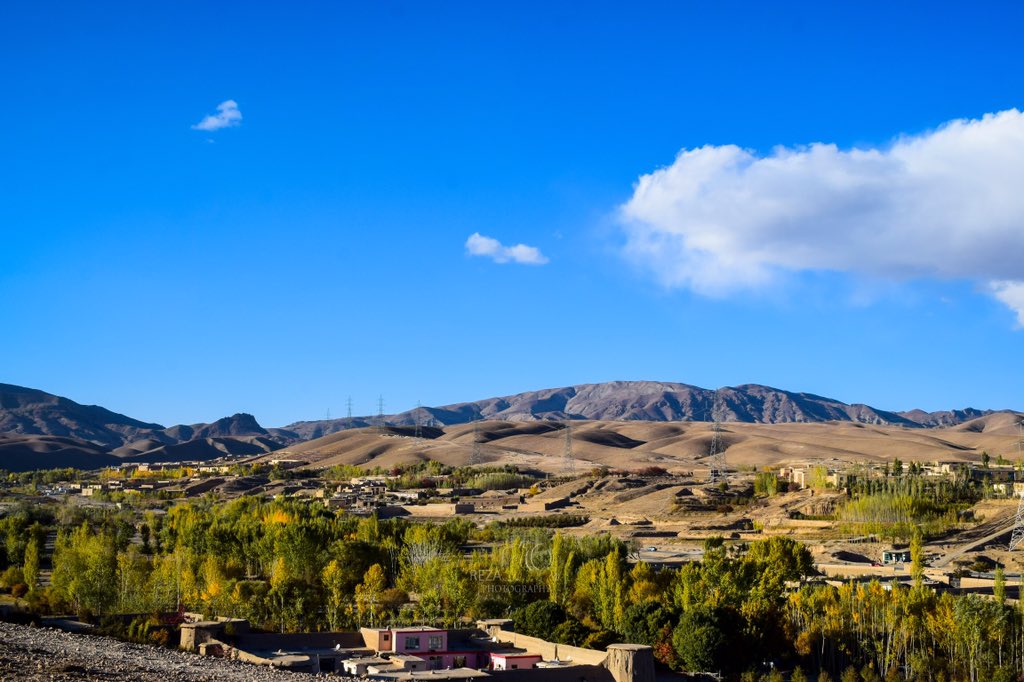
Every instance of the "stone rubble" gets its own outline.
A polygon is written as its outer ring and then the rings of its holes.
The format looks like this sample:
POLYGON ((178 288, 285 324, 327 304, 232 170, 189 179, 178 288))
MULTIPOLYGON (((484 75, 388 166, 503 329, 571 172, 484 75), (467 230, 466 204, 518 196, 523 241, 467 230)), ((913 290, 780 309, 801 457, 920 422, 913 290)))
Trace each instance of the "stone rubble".
POLYGON ((204 657, 178 650, 133 644, 105 637, 74 634, 49 628, 33 627, 0 622, 0 681, 5 682, 17 680, 70 682, 128 680, 146 682, 300 682, 304 680, 325 679, 351 682, 351 678, 288 672, 272 668, 223 659, 204 657))

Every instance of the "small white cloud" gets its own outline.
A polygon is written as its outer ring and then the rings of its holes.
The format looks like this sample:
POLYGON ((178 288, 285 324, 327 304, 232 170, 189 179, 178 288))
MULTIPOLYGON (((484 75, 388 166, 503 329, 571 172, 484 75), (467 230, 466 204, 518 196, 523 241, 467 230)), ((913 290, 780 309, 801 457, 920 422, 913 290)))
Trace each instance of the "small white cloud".
POLYGON ((497 240, 474 232, 467 240, 465 246, 467 253, 472 256, 479 256, 488 257, 497 263, 515 263, 531 265, 543 265, 549 262, 548 258, 544 256, 538 248, 522 244, 517 244, 513 246, 506 246, 497 240))
POLYGON ((625 254, 670 287, 683 287, 712 296, 762 288, 790 272, 832 271, 900 280, 925 278, 962 279, 978 282, 1021 317, 1024 305, 1024 117, 1020 111, 1012 109, 973 120, 957 120, 924 134, 900 137, 886 147, 843 150, 832 144, 817 143, 798 148, 777 148, 765 156, 731 145, 683 149, 670 166, 640 177, 631 199, 619 209, 626 236, 625 254))
POLYGON ((235 100, 226 100, 217 106, 217 113, 208 115, 197 124, 193 125, 192 129, 204 131, 214 131, 230 127, 238 126, 242 119, 242 115, 235 100))
POLYGON ((1024 328, 1024 282, 1018 281, 997 281, 990 284, 993 295, 1001 302, 1013 310, 1017 316, 1017 328, 1024 328))

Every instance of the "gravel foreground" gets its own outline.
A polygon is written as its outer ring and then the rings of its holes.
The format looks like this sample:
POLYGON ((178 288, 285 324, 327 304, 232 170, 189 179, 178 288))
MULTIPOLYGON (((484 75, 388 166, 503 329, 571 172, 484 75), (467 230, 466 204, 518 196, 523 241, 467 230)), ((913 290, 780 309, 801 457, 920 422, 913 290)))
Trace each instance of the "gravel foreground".
MULTIPOLYGON (((304 680, 327 679, 328 676, 293 673, 235 661, 205 657, 176 650, 139 645, 103 637, 72 634, 58 630, 0 622, 0 680, 58 681, 129 680, 147 682, 192 682, 235 681, 300 682, 304 680)), ((334 680, 344 680, 340 677, 330 676, 334 680)))

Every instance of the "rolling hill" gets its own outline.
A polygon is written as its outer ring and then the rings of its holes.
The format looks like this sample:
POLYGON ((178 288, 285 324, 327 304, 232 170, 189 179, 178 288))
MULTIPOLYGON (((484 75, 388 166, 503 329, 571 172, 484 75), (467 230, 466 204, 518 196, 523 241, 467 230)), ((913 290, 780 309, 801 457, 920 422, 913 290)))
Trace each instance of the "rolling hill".
MULTIPOLYGON (((760 467, 794 463, 823 462, 838 466, 860 462, 905 461, 980 461, 982 452, 1016 461, 1018 456, 1016 426, 1019 415, 1000 413, 984 416, 957 426, 927 429, 887 425, 869 425, 846 421, 768 424, 733 422, 722 425, 721 438, 730 467, 760 467)), ((424 428, 418 440, 410 427, 364 428, 348 430, 287 447, 272 457, 292 457, 306 462, 311 469, 342 464, 388 468, 408 462, 435 460, 453 466, 464 466, 476 460, 482 464, 514 464, 556 474, 565 470, 565 423, 550 421, 520 421, 486 420, 469 425, 463 424, 440 428, 424 428)), ((710 447, 712 424, 697 422, 606 421, 573 421, 569 430, 575 467, 605 466, 630 470, 655 466, 678 472, 701 470, 710 447)))

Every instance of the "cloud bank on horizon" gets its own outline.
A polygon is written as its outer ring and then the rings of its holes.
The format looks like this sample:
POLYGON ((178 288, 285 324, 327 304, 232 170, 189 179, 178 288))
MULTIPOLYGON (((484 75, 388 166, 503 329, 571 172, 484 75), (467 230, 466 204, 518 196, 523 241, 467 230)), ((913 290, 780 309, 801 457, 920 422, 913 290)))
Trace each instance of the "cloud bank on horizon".
POLYGON ((469 236, 465 244, 467 255, 474 256, 487 257, 499 264, 512 263, 531 265, 545 265, 550 261, 538 248, 520 243, 512 246, 506 246, 496 239, 482 235, 477 232, 469 236))
POLYGON ((210 132, 225 128, 238 126, 243 118, 236 101, 228 99, 217 106, 217 113, 205 116, 200 122, 192 126, 193 129, 210 132))
POLYGON ((768 285, 787 273, 806 271, 831 271, 903 280, 924 278, 959 279, 975 282, 1016 313, 1019 326, 1024 326, 1024 112, 1013 109, 974 119, 955 120, 927 133, 899 137, 889 147, 842 150, 835 145, 819 143, 793 148, 778 147, 763 157, 731 144, 682 150, 671 165, 640 177, 629 200, 619 208, 626 237, 625 254, 668 287, 687 288, 704 295, 723 296, 768 285))

